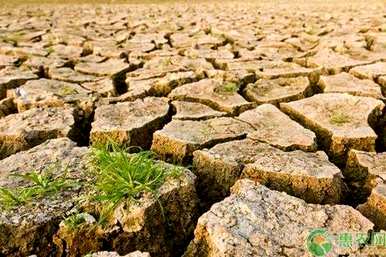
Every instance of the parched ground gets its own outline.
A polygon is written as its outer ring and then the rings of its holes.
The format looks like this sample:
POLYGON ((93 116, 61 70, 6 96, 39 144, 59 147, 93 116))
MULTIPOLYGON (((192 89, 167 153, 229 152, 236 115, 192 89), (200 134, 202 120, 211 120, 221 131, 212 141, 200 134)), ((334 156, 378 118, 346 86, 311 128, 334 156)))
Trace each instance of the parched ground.
POLYGON ((33 171, 43 173, 53 163, 66 162, 66 170, 53 170, 54 176, 69 175, 81 184, 53 197, 40 198, 11 209, 4 206, 5 193, 0 194, 0 256, 81 256, 226 257, 287 257, 312 256, 305 242, 311 229, 324 228, 334 239, 342 232, 365 235, 360 243, 347 247, 333 243, 333 248, 326 256, 385 256, 386 249, 372 244, 371 233, 386 229, 386 6, 384 1, 342 1, 181 2, 134 4, 85 4, 81 1, 71 1, 64 5, 57 1, 40 4, 35 1, 4 3, 0 0, 0 189, 17 190, 29 185, 19 177, 33 171), (93 145, 104 144, 111 140, 128 147, 154 151, 161 161, 186 166, 180 178, 168 179, 160 189, 158 200, 145 195, 134 205, 120 206, 114 213, 114 223, 107 228, 98 227, 91 206, 79 206, 95 181, 88 171, 87 154, 93 145), (85 225, 80 229, 70 229, 65 221, 81 208, 85 225))

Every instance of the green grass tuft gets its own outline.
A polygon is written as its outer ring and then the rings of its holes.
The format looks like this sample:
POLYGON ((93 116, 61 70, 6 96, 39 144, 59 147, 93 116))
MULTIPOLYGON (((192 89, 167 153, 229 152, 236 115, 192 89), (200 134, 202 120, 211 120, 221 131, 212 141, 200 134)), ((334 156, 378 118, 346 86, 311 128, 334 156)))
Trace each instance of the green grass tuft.
POLYGON ((6 208, 10 208, 27 203, 33 199, 42 198, 53 195, 60 191, 71 188, 74 188, 78 186, 77 182, 71 179, 66 178, 66 171, 63 176, 54 176, 52 172, 54 168, 58 168, 56 164, 55 166, 51 166, 45 169, 40 173, 36 171, 31 172, 24 175, 14 175, 21 178, 26 182, 29 182, 31 185, 23 188, 13 189, 2 187, 0 187, 0 205, 6 208))
POLYGON ((131 201, 135 201, 141 197, 143 193, 150 193, 159 200, 157 191, 163 184, 168 176, 177 177, 181 174, 181 168, 177 167, 171 167, 156 161, 153 153, 148 151, 138 152, 140 153, 129 154, 127 149, 115 143, 110 142, 105 145, 99 146, 94 146, 91 152, 91 164, 96 177, 95 190, 97 193, 93 196, 94 200, 103 202, 105 207, 101 212, 99 223, 104 223, 109 213, 120 203, 124 200, 131 201))
POLYGON ((238 92, 239 88, 239 85, 237 83, 231 82, 229 82, 225 84, 220 86, 216 89, 217 92, 222 93, 233 93, 231 94, 238 92))
POLYGON ((336 111, 330 115, 330 123, 340 126, 351 121, 351 117, 343 113, 336 111))
POLYGON ((88 214, 82 213, 76 213, 68 217, 64 220, 64 224, 69 228, 72 230, 76 230, 78 228, 83 224, 86 222, 86 215, 88 214))
POLYGON ((77 90, 71 87, 67 86, 64 86, 60 89, 59 94, 59 95, 63 96, 67 96, 71 95, 78 94, 77 90))
POLYGON ((46 48, 47 53, 50 54, 54 53, 55 50, 54 49, 51 45, 50 47, 46 48))
POLYGON ((22 38, 25 34, 25 32, 21 31, 17 32, 11 33, 10 34, 2 35, 0 36, 0 40, 6 43, 13 44, 11 45, 17 46, 18 43, 22 38))

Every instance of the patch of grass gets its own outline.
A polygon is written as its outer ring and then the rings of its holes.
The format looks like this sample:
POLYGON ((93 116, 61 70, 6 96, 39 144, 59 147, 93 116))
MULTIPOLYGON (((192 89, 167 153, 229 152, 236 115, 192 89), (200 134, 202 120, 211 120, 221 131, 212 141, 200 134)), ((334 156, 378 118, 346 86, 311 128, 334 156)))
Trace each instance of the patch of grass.
POLYGON ((351 117, 341 112, 337 111, 334 111, 330 116, 330 123, 340 126, 351 121, 351 117))
POLYGON ((24 175, 14 175, 21 178, 25 181, 30 183, 31 185, 23 188, 13 189, 2 187, 0 187, 0 205, 6 208, 10 208, 27 203, 33 199, 42 198, 53 195, 60 191, 71 188, 75 188, 79 185, 76 181, 67 178, 66 172, 61 176, 54 176, 52 172, 54 168, 59 168, 55 165, 47 168, 40 173, 36 171, 31 172, 24 175))
POLYGON ((64 220, 64 224, 69 228, 72 230, 76 230, 78 228, 84 223, 86 222, 86 213, 76 213, 68 217, 64 220))
POLYGON ((153 152, 145 151, 133 154, 128 154, 128 149, 110 141, 105 145, 92 147, 91 156, 91 165, 96 178, 95 188, 96 194, 93 199, 104 203, 104 207, 100 215, 100 219, 99 223, 103 223, 102 219, 106 219, 110 212, 120 203, 125 200, 129 201, 136 201, 146 192, 151 193, 158 201, 158 195, 157 190, 164 184, 166 177, 178 177, 181 173, 180 167, 170 167, 156 161, 153 152))
POLYGON ((48 54, 51 54, 55 51, 53 47, 51 46, 46 49, 46 50, 48 54))
POLYGON ((75 89, 69 86, 64 86, 60 89, 59 94, 61 96, 67 96, 71 95, 78 94, 78 91, 75 89))
POLYGON ((25 32, 21 31, 20 32, 16 32, 5 35, 0 36, 0 40, 6 43, 9 43, 15 46, 17 46, 18 43, 22 38, 25 34, 25 32))
POLYGON ((231 82, 229 82, 217 88, 217 92, 222 93, 234 93, 238 92, 239 88, 239 85, 237 83, 231 82))
POLYGON ((371 51, 376 41, 376 38, 374 36, 366 35, 365 38, 365 44, 366 42, 365 48, 370 51, 371 51))
POLYGON ((211 127, 203 127, 200 129, 200 133, 202 133, 205 137, 209 137, 212 133, 213 135, 213 128, 211 127))
POLYGON ((28 201, 31 197, 31 191, 27 189, 18 190, 14 190, 2 187, 0 187, 0 205, 4 207, 5 208, 10 208, 16 206, 21 205, 28 201))
POLYGON ((172 59, 169 57, 167 57, 163 59, 162 62, 162 66, 165 67, 172 65, 172 59))

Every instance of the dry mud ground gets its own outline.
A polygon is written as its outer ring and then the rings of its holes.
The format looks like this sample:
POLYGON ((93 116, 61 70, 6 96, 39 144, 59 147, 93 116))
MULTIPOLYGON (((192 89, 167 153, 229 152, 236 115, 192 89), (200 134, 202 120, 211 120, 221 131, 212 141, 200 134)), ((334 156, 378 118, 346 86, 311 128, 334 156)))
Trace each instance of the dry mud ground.
POLYGON ((247 3, 223 2, 193 4, 179 3, 152 5, 14 5, 8 1, 0 10, 0 256, 153 256, 216 257, 277 256, 285 257, 313 256, 386 256, 384 241, 375 236, 386 228, 386 148, 385 131, 386 57, 386 7, 384 1, 308 1, 247 3), (176 165, 186 166, 175 176, 167 177, 154 194, 138 193, 135 201, 121 201, 102 224, 103 208, 86 200, 94 193, 95 178, 89 168, 90 148, 111 141, 130 147, 136 146, 155 152, 166 170, 173 170, 176 165), (309 237, 310 230, 324 228, 330 236, 309 237), (48 168, 51 180, 44 181, 48 168))

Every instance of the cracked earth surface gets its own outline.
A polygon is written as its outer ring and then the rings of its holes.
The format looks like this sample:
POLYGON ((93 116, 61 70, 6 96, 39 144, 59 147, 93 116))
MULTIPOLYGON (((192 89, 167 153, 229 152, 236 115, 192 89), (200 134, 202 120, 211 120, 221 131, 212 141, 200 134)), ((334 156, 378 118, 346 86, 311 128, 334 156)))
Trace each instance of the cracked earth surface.
POLYGON ((45 5, 0 7, 0 188, 19 190, 30 185, 20 177, 32 171, 42 173, 58 161, 67 167, 54 167, 53 174, 58 177, 65 174, 78 184, 52 196, 33 199, 17 207, 5 208, 0 198, 0 256, 20 257, 25 256, 164 257, 287 257, 312 256, 305 244, 309 232, 315 228, 324 228, 334 237, 341 232, 362 233, 365 237, 362 244, 346 248, 335 245, 327 256, 386 256, 386 249, 370 245, 370 232, 386 230, 386 27, 385 2, 379 1, 345 3, 313 1, 296 5, 281 3, 224 3, 137 5, 45 5), (156 195, 142 194, 137 202, 121 204, 114 210, 112 220, 105 226, 98 226, 96 219, 102 207, 82 201, 82 197, 94 193, 91 184, 96 183, 88 165, 88 157, 93 145, 102 144, 112 139, 119 144, 153 151, 165 169, 173 170, 176 165, 184 166, 179 176, 166 178, 156 195), (68 217, 82 211, 82 225, 75 230, 67 225, 68 217))

